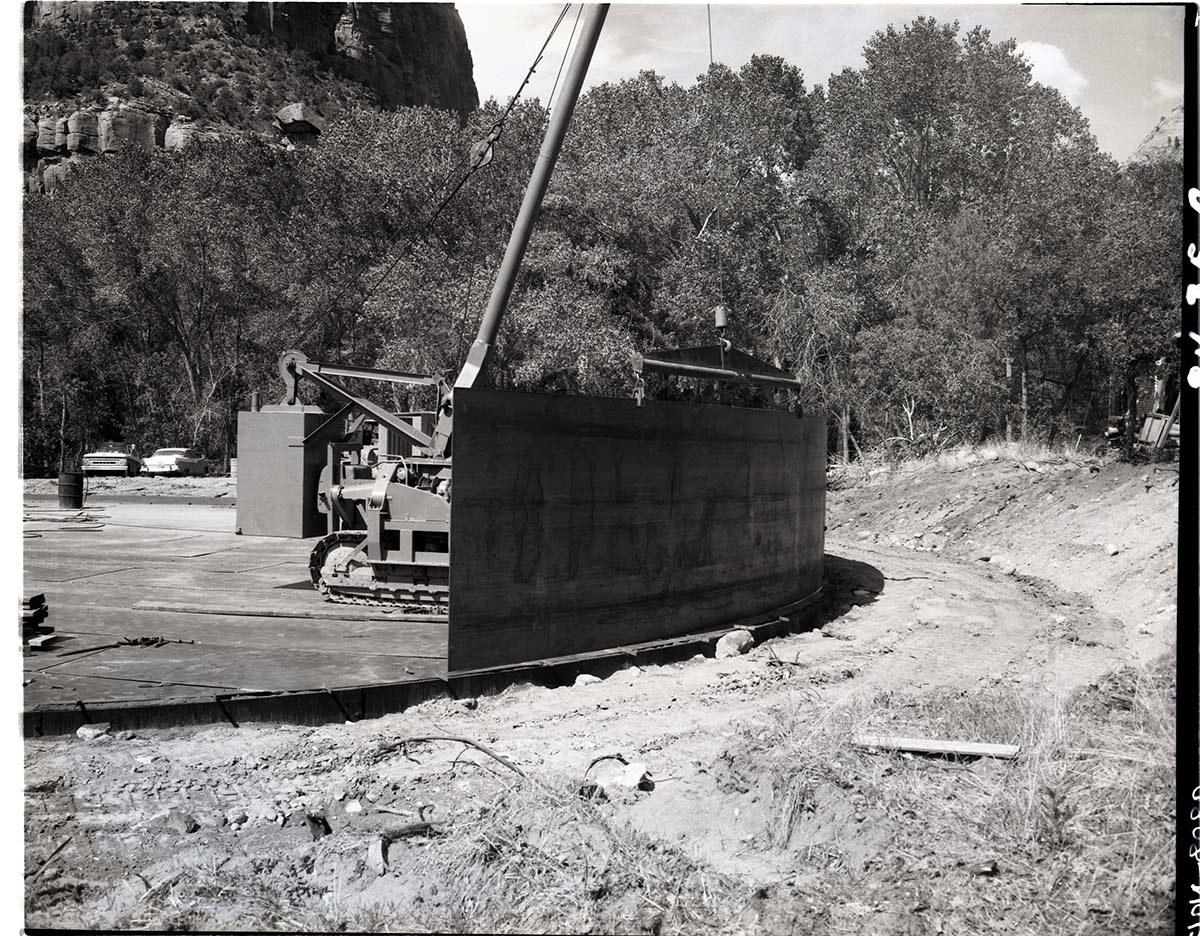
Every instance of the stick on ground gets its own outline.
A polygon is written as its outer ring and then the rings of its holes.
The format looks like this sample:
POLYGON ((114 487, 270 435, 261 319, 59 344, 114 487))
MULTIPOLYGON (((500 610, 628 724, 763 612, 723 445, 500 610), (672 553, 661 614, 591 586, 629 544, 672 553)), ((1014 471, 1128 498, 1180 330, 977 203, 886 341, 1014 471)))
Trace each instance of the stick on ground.
POLYGON ((385 754, 402 748, 405 744, 432 741, 449 741, 462 743, 478 750, 502 764, 523 777, 528 776, 521 768, 506 758, 496 753, 484 745, 467 737, 452 735, 427 735, 402 738, 389 743, 379 752, 385 754))

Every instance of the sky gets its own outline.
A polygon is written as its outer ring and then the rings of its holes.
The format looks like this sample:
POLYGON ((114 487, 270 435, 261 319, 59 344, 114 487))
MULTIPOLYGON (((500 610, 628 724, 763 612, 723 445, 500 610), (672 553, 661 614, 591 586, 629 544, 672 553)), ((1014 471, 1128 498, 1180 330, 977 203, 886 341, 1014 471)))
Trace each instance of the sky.
MULTIPOLYGON (((716 3, 711 6, 713 58, 736 69, 756 53, 775 54, 800 67, 809 86, 826 83, 830 74, 863 66, 862 48, 872 34, 892 23, 899 27, 923 13, 945 21, 959 20, 964 32, 978 24, 991 31, 993 42, 1012 37, 1031 64, 1034 79, 1056 88, 1087 117, 1100 148, 1124 161, 1164 114, 1183 99, 1183 10, 1182 6, 996 5, 757 5, 716 3)), ((617 4, 609 12, 588 76, 587 85, 634 76, 649 68, 680 84, 690 84, 708 65, 708 31, 705 5, 617 4)), ((465 27, 480 98, 508 99, 516 89, 562 7, 558 4, 460 3, 456 5, 465 27)), ((557 32, 526 94, 545 100, 553 85, 577 6, 557 32)))

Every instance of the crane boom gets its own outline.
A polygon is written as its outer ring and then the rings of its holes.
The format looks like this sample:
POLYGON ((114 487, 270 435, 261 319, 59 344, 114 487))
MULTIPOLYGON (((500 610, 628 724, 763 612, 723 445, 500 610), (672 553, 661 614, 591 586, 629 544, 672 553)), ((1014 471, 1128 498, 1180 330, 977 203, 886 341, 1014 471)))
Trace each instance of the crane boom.
POLYGON ((593 4, 585 8, 580 35, 565 78, 557 106, 553 110, 547 132, 533 170, 476 338, 454 385, 458 388, 472 388, 483 371, 506 309, 545 194, 582 88, 583 82, 609 8, 609 4, 593 4))

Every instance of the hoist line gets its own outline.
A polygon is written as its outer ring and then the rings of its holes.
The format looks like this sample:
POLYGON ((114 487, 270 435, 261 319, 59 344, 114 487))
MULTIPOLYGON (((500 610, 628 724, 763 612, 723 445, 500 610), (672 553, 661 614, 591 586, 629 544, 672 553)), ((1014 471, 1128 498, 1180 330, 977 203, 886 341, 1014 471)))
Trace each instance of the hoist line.
POLYGON ((556 91, 577 29, 584 5, 581 3, 577 12, 576 18, 573 25, 571 33, 567 41, 557 74, 549 96, 547 99, 546 113, 549 114, 553 103, 554 95, 556 91))
MULTIPOLYGON (((445 187, 457 171, 469 160, 474 163, 427 220, 413 233, 384 273, 366 292, 358 304, 363 305, 413 247, 418 239, 424 235, 473 174, 489 162, 490 158, 484 158, 498 139, 519 98, 541 62, 547 47, 572 5, 568 3, 562 8, 541 47, 516 91, 510 98, 505 110, 493 124, 485 141, 488 145, 481 149, 479 144, 454 164, 439 184, 432 188, 413 214, 423 211, 445 187)), ((338 302, 352 285, 361 278, 370 264, 369 260, 363 262, 338 291, 320 316, 315 317, 300 337, 306 337, 319 322, 333 312, 338 302)), ((386 252, 400 235, 398 231, 386 241, 382 249, 386 252)))
MULTIPOLYGON (((722 305, 725 300, 723 269, 720 234, 721 228, 720 206, 719 201, 714 209, 714 238, 718 271, 719 288, 719 301, 722 305)), ((710 75, 715 62, 713 51, 713 46, 711 12, 711 4, 706 4, 708 38, 710 61, 710 75)), ((712 165, 712 177, 715 177, 715 151, 710 149, 712 165)))
POLYGON ((708 38, 710 61, 710 66, 714 63, 711 18, 711 4, 706 4, 706 8, 708 31, 708 38))

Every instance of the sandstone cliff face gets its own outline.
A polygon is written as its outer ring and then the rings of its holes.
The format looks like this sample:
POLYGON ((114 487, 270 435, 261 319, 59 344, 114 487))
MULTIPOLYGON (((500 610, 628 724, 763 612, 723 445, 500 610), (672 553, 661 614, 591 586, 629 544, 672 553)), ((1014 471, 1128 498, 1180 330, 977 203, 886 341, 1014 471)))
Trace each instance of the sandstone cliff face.
MULTIPOLYGON (((137 106, 113 101, 104 111, 94 108, 75 111, 67 117, 46 116, 35 122, 27 116, 24 123, 22 152, 25 174, 25 190, 31 193, 52 193, 68 172, 82 160, 117 152, 126 147, 181 149, 193 141, 219 138, 220 132, 181 116, 169 121, 166 115, 137 106)), ((280 135, 277 144, 288 147, 315 145, 325 126, 324 121, 302 102, 283 106, 275 115, 275 125, 280 135)))
POLYGON ((302 49, 323 60, 336 52, 334 33, 339 22, 346 11, 347 4, 338 2, 248 2, 245 16, 247 24, 252 31, 260 33, 270 33, 290 47, 302 49))
POLYGON ((1161 118, 1156 126, 1139 145, 1130 157, 1128 162, 1135 163, 1156 161, 1165 159, 1179 161, 1183 161, 1184 115, 1182 105, 1178 105, 1165 116, 1161 118))
POLYGON ((114 17, 151 34, 165 23, 186 22, 193 26, 212 20, 240 20, 251 33, 268 34, 290 49, 304 50, 329 70, 368 87, 385 106, 428 105, 465 114, 479 106, 472 61, 462 21, 451 3, 260 2, 226 3, 182 2, 88 2, 84 0, 35 0, 24 5, 25 30, 85 31, 115 33, 114 17))
POLYGON ((452 4, 374 3, 351 3, 338 25, 336 35, 338 49, 344 58, 347 75, 373 88, 385 104, 410 106, 427 104, 465 114, 476 108, 479 102, 473 78, 473 65, 461 19, 452 4))
POLYGON ((36 88, 26 106, 21 153, 27 191, 50 192, 78 162, 130 147, 178 149, 199 138, 253 132, 289 147, 315 144, 328 118, 356 102, 433 106, 465 114, 479 105, 465 31, 452 3, 316 3, 94 2, 28 2, 23 7, 25 29, 41 38, 26 65, 26 82, 36 88), (135 74, 104 80, 101 87, 80 82, 80 60, 98 61, 97 47, 135 74), (76 68, 65 87, 54 68, 70 55, 76 68), (272 42, 248 33, 270 34, 272 42), (314 72, 309 55, 322 67, 314 72), (109 37, 98 46, 95 37, 109 37))
POLYGON ((252 30, 270 33, 292 47, 304 49, 343 74, 370 87, 385 106, 432 106, 466 114, 478 106, 478 97, 473 78, 473 66, 463 25, 452 3, 367 3, 249 2, 245 19, 252 30))

